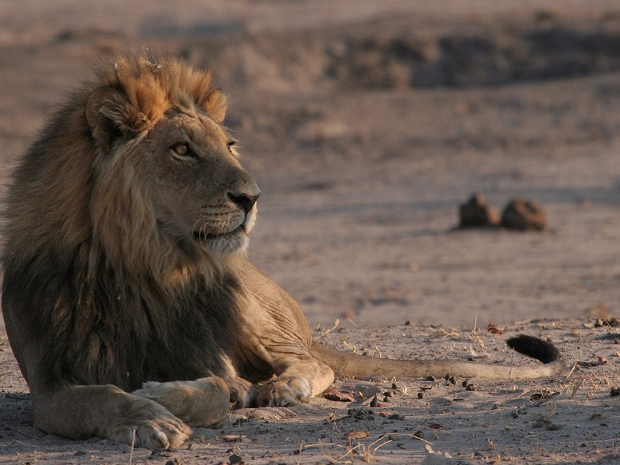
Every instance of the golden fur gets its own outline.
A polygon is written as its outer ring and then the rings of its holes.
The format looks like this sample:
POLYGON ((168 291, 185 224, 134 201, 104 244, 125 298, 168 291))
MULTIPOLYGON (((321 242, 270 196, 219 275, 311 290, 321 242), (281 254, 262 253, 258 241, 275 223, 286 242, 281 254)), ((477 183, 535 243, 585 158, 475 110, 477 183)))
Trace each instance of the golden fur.
POLYGON ((226 97, 211 85, 211 73, 199 71, 176 59, 143 55, 122 56, 100 64, 93 79, 72 94, 24 156, 12 179, 5 207, 2 307, 9 339, 32 396, 36 427, 75 439, 95 435, 131 442, 134 429, 140 447, 177 447, 187 439, 191 426, 214 426, 225 416, 231 401, 234 406, 289 405, 306 401, 331 385, 335 374, 362 377, 375 375, 525 377, 552 375, 562 369, 555 347, 536 338, 515 338, 511 343, 517 350, 551 364, 544 366, 509 367, 450 362, 392 361, 344 354, 314 343, 305 317, 295 301, 247 260, 245 252, 256 215, 257 185, 236 159, 231 138, 222 125, 226 109, 226 97))

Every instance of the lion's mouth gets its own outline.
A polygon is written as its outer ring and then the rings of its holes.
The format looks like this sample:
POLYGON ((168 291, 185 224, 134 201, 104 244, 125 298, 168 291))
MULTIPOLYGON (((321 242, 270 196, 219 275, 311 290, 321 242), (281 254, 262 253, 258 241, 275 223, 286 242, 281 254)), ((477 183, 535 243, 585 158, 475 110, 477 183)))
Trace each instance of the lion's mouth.
POLYGON ((223 233, 207 233, 203 231, 193 231, 193 237, 198 240, 213 240, 230 237, 234 236, 240 233, 245 232, 245 228, 244 223, 234 229, 223 233))

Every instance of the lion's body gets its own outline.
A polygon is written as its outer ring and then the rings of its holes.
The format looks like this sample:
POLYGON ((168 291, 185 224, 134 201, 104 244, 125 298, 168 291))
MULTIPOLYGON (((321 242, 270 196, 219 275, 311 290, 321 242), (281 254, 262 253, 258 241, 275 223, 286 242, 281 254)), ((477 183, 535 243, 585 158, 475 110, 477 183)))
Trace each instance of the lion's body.
MULTIPOLYGON (((102 436, 129 442, 136 427, 138 444, 148 447, 179 446, 190 431, 183 421, 200 427, 217 424, 227 412, 230 398, 239 405, 286 405, 306 400, 330 386, 335 374, 362 376, 368 370, 412 376, 448 371, 457 374, 510 377, 501 367, 449 363, 389 362, 359 360, 313 344, 306 318, 292 298, 248 262, 244 254, 256 214, 255 202, 260 193, 253 179, 240 167, 222 123, 226 105, 222 92, 211 89, 210 73, 199 72, 172 58, 160 62, 139 54, 101 65, 94 80, 74 93, 22 159, 10 185, 5 212, 2 302, 7 331, 21 370, 31 389, 36 425, 46 431, 71 437, 102 436)), ((546 367, 514 369, 513 376, 540 376, 559 371, 558 364, 546 367)))

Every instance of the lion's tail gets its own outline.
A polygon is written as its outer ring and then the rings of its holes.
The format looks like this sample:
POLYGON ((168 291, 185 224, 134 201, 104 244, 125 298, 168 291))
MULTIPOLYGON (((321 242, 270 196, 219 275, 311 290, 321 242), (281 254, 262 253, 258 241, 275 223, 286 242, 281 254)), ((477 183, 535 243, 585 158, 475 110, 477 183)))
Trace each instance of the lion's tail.
POLYGON ((524 335, 519 335, 507 340, 507 345, 520 353, 540 361, 545 365, 493 365, 453 361, 429 360, 393 360, 357 355, 336 350, 317 343, 312 344, 311 352, 316 358, 325 363, 333 369, 336 375, 365 379, 377 376, 387 376, 421 378, 431 376, 438 378, 448 375, 465 378, 513 379, 522 378, 534 378, 550 376, 561 373, 566 369, 561 359, 559 350, 551 343, 535 337, 524 335))

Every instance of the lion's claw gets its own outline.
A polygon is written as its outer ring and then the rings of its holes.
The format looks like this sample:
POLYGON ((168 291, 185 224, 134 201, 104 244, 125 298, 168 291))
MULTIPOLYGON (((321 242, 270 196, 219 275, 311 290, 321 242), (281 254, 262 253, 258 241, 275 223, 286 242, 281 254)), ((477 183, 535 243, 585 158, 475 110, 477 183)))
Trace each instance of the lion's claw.
POLYGON ((276 379, 268 382, 261 386, 257 396, 257 404, 259 407, 274 406, 289 406, 307 402, 311 396, 312 393, 309 382, 304 378, 300 377, 287 377, 276 379))
POLYGON ((175 417, 171 416, 157 418, 149 420, 142 421, 138 424, 129 426, 125 425, 117 427, 110 435, 110 438, 130 445, 133 443, 134 447, 139 447, 153 449, 172 449, 180 447, 183 443, 187 441, 192 432, 191 428, 175 417))

